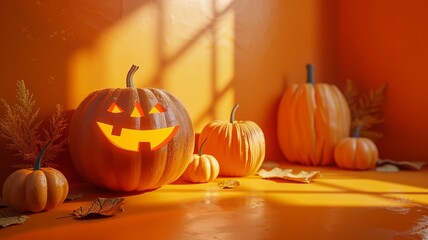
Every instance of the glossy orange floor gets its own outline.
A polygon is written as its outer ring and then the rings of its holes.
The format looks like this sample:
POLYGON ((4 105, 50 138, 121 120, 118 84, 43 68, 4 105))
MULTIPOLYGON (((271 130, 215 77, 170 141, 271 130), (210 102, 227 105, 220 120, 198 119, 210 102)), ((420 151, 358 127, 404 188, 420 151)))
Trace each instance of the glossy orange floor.
POLYGON ((72 191, 81 191, 84 195, 84 199, 67 202, 51 211, 34 214, 23 224, 0 229, 0 239, 167 239, 188 240, 199 239, 203 240, 216 239, 363 239, 428 239, 428 168, 418 171, 403 171, 396 173, 390 173, 347 171, 331 167, 325 168, 294 166, 281 166, 297 170, 321 170, 322 177, 309 184, 295 183, 283 181, 264 180, 256 176, 235 179, 240 180, 241 186, 234 189, 220 189, 217 184, 222 178, 210 183, 198 184, 175 183, 150 192, 125 196, 124 212, 116 216, 102 219, 78 220, 71 218, 58 218, 68 215, 72 210, 89 203, 97 197, 120 196, 85 184, 72 186, 72 191))

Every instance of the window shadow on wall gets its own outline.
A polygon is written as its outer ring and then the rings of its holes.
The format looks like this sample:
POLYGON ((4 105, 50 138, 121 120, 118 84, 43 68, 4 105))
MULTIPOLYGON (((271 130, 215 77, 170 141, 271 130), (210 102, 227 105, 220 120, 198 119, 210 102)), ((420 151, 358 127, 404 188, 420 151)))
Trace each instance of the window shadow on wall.
MULTIPOLYGON (((156 44, 155 49, 158 68, 154 76, 147 85, 163 88, 165 71, 172 66, 184 55, 189 52, 199 39, 208 35, 213 39, 210 51, 210 58, 205 60, 210 66, 210 78, 211 92, 207 93, 214 99, 218 99, 231 88, 233 84, 227 84, 223 89, 217 90, 217 68, 216 27, 218 19, 233 9, 233 1, 216 12, 212 12, 212 19, 193 34, 185 44, 176 49, 173 54, 166 55, 163 41, 166 37, 165 22, 169 13, 164 11, 164 3, 160 1, 136 0, 101 0, 87 1, 83 0, 73 1, 45 0, 35 1, 4 1, 0 4, 2 11, 0 23, 1 38, 0 47, 2 54, 2 70, 0 76, 2 80, 1 97, 10 102, 14 102, 16 81, 23 79, 36 100, 36 107, 40 108, 40 117, 47 118, 53 111, 56 103, 66 104, 71 79, 69 64, 71 58, 80 50, 96 47, 101 36, 111 28, 125 20, 139 9, 143 8, 150 4, 156 13, 156 29, 154 37, 156 44)), ((63 171, 71 182, 82 180, 76 175, 66 150, 60 158, 59 169, 63 171)), ((3 182, 7 175, 15 169, 8 167, 18 159, 13 159, 13 153, 2 148, 0 154, 9 160, 3 162, 0 174, 0 182, 3 182)), ((205 117, 215 118, 215 100, 194 121, 201 124, 205 117)), ((96 59, 96 66, 104 66, 109 59, 96 59)), ((101 81, 109 76, 98 76, 94 81, 101 81)), ((68 108, 68 119, 72 116, 73 110, 68 108)), ((213 7, 217 1, 212 1, 213 7)))

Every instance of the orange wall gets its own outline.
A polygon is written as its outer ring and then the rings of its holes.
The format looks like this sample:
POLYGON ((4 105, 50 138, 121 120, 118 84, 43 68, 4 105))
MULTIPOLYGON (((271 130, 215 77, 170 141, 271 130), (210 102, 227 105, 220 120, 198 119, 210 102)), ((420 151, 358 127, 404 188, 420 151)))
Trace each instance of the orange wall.
MULTIPOLYGON (((0 38, 1 62, 2 63, 0 97, 13 102, 16 79, 24 79, 29 89, 33 92, 42 116, 47 117, 54 109, 55 103, 61 103, 69 110, 75 109, 82 98, 96 89, 110 87, 122 87, 124 76, 132 63, 141 66, 135 77, 137 87, 155 86, 167 89, 183 101, 191 115, 198 133, 209 120, 227 118, 234 103, 241 103, 236 118, 258 122, 266 134, 268 160, 281 160, 275 137, 276 109, 280 95, 288 84, 305 80, 304 66, 308 61, 316 64, 316 80, 336 83, 343 87, 345 79, 350 78, 362 92, 388 82, 388 89, 383 114, 387 121, 377 128, 386 136, 377 142, 382 158, 427 161, 428 153, 424 144, 428 129, 428 107, 422 103, 427 101, 424 67, 428 53, 428 34, 426 30, 428 3, 422 0, 407 1, 401 0, 388 1, 384 0, 332 1, 311 0, 297 1, 229 0, 153 1, 143 0, 111 1, 108 5, 103 1, 62 1, 1 1, 0 38)), ((15 162, 12 153, 4 149, 5 142, 0 140, 0 183, 14 169, 9 166, 15 162)), ((61 170, 69 172, 68 177, 78 180, 66 153, 59 162, 61 170)))
POLYGON ((352 1, 339 1, 338 9, 339 13, 339 60, 340 80, 351 79, 361 91, 366 91, 377 87, 387 81, 387 90, 386 99, 382 114, 386 120, 378 128, 385 136, 377 142, 381 158, 388 158, 396 160, 419 161, 428 161, 427 139, 428 131, 428 96, 427 92, 428 84, 426 71, 427 67, 428 45, 428 1, 420 0, 407 1, 403 0, 356 0, 352 1))
MULTIPOLYGON (((68 111, 74 109, 87 94, 100 88, 123 87, 126 73, 132 63, 141 66, 134 79, 137 87, 157 87, 166 89, 181 99, 192 117, 197 133, 205 124, 214 119, 228 120, 230 110, 236 102, 240 104, 236 119, 256 121, 265 132, 267 145, 267 160, 283 160, 276 142, 276 109, 280 96, 288 84, 305 81, 305 63, 312 62, 316 67, 316 77, 318 81, 333 82, 337 80, 337 1, 306 0, 302 1, 264 0, 192 0, 150 1, 146 0, 104 1, 41 1, 2 1, 1 6, 1 35, 0 46, 2 54, 2 64, 0 97, 13 102, 16 79, 23 79, 33 93, 42 116, 47 116, 53 111, 55 103, 62 103, 68 111)), ((15 162, 11 153, 4 149, 4 140, 0 152, 0 183, 13 169, 8 166, 15 162)), ((69 179, 78 180, 66 153, 58 162, 69 179)))

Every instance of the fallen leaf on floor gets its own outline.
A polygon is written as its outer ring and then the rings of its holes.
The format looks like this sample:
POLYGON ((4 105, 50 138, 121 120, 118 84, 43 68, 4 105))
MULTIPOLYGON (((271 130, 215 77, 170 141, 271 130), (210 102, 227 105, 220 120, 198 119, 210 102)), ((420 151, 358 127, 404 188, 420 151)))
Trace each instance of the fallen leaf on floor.
POLYGON ((257 174, 263 178, 271 179, 272 178, 278 178, 293 181, 305 183, 309 183, 314 179, 320 176, 320 172, 318 171, 309 171, 311 172, 302 171, 296 174, 293 174, 293 170, 291 169, 283 169, 276 167, 269 171, 264 169, 261 169, 257 174))
POLYGON ((81 193, 68 193, 68 194, 65 200, 72 201, 72 200, 81 199, 83 198, 83 194, 81 193))
POLYGON ((397 166, 392 164, 386 163, 387 164, 383 164, 375 168, 375 171, 380 172, 398 172, 400 170, 397 166))
POLYGON ((30 216, 24 215, 18 215, 5 213, 0 211, 0 227, 2 227, 3 228, 11 225, 20 224, 24 223, 29 217, 30 216))
POLYGON ((396 161, 388 159, 379 159, 377 163, 378 167, 380 164, 380 166, 386 164, 391 164, 396 166, 401 169, 406 170, 420 170, 426 162, 421 162, 415 161, 409 162, 411 161, 396 161))
POLYGON ((82 206, 77 209, 76 209, 70 214, 72 215, 79 219, 89 218, 106 217, 114 216, 115 215, 123 212, 123 208, 120 207, 124 204, 124 198, 98 198, 92 202, 89 206, 82 206))
POLYGON ((225 189, 230 189, 240 186, 240 182, 236 180, 224 180, 220 182, 219 181, 218 185, 220 188, 225 189))

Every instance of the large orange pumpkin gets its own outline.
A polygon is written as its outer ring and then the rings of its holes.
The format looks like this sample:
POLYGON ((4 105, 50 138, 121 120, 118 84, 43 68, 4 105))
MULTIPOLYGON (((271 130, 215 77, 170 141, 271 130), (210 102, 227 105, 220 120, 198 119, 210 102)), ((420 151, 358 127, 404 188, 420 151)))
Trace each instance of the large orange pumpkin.
POLYGON ((64 175, 59 171, 53 168, 41 168, 41 161, 44 153, 49 144, 49 142, 41 151, 36 161, 33 169, 21 169, 14 172, 7 178, 3 186, 2 193, 3 203, 8 206, 17 211, 26 212, 24 211, 40 212, 40 211, 52 209, 61 204, 65 199, 69 190, 68 182, 64 175))
POLYGON ((98 186, 113 190, 128 191, 154 189, 174 181, 182 175, 191 159, 194 146, 194 132, 190 116, 180 101, 165 90, 153 88, 134 88, 133 83, 133 76, 138 67, 133 65, 127 75, 127 88, 105 89, 93 92, 83 100, 76 110, 70 123, 69 140, 70 154, 76 169, 84 179, 98 186))
POLYGON ((264 160, 265 154, 265 140, 263 132, 259 126, 255 122, 249 121, 235 121, 234 118, 238 105, 235 105, 231 113, 229 122, 217 120, 211 122, 204 127, 200 135, 198 143, 199 148, 202 144, 204 139, 207 139, 204 148, 205 153, 212 155, 216 158, 220 166, 220 176, 246 176, 254 174, 260 167, 264 160))
POLYGON ((334 163, 333 151, 336 144, 342 139, 349 136, 350 126, 350 111, 346 100, 341 92, 336 86, 322 83, 314 83, 313 72, 313 65, 307 64, 308 82, 303 84, 294 84, 288 87, 281 100, 278 111, 277 134, 280 148, 288 161, 308 165, 329 165, 334 163))

